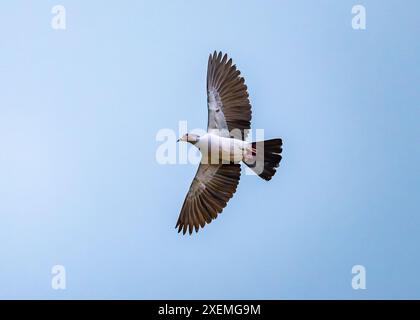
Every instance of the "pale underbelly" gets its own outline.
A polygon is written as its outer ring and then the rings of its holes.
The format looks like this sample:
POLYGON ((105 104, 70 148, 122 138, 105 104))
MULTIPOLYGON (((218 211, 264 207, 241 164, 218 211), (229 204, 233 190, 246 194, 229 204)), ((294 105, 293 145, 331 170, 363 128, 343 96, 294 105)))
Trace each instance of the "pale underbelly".
POLYGON ((197 145, 202 155, 201 163, 208 164, 217 164, 238 163, 244 160, 244 156, 247 152, 248 144, 240 140, 226 138, 220 137, 209 137, 197 145))

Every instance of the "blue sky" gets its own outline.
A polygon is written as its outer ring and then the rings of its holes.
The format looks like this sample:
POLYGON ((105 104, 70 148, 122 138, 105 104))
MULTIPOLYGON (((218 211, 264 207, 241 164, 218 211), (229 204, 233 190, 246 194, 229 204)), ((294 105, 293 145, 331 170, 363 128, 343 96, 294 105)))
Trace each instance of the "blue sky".
POLYGON ((420 66, 419 1, 238 1, 121 1, 105 4, 101 1, 63 1, 16 1, 0 3, 0 39, 0 298, 79 299, 100 298, 133 299, 156 298, 187 299, 310 299, 420 298, 419 209, 420 66), (182 202, 197 168, 193 165, 160 165, 155 161, 156 133, 163 128, 178 130, 179 120, 188 120, 189 128, 204 128, 207 122, 205 80, 208 54, 216 49, 229 53, 246 78, 253 110, 253 129, 264 129, 266 138, 282 137, 284 142, 283 162, 276 176, 268 183, 254 176, 243 176, 236 195, 219 218, 195 236, 179 236, 174 228, 182 202), (359 32, 351 28, 351 7, 362 3, 367 9, 367 29, 359 32), (51 8, 58 3, 66 7, 67 29, 63 31, 51 29, 51 8), (66 290, 51 289, 51 266, 59 264, 66 267, 66 290), (366 290, 353 290, 351 268, 358 263, 367 268, 366 290))

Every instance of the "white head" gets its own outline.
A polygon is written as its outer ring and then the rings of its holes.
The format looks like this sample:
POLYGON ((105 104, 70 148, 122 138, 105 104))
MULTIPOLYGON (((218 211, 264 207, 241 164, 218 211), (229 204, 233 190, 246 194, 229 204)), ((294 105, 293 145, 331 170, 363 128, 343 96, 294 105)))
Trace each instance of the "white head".
POLYGON ((186 133, 188 134, 184 134, 181 138, 177 140, 177 142, 181 141, 188 142, 194 144, 199 141, 199 135, 190 133, 186 133))

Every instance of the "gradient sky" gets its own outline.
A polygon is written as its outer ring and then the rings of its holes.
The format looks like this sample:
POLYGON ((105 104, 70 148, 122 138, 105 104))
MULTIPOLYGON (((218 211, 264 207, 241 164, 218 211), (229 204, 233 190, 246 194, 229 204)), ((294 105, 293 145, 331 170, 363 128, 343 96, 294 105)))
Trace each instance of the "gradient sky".
POLYGON ((0 298, 79 299, 96 298, 137 299, 149 298, 194 299, 310 299, 420 298, 420 205, 420 162, 419 1, 309 1, 180 0, 164 1, 88 1, 62 0, 56 1, 3 1, 0 5, 0 298), (268 183, 254 176, 243 176, 236 195, 218 219, 194 236, 180 236, 174 228, 183 200, 196 170, 195 165, 160 165, 155 161, 156 133, 163 128, 178 130, 179 120, 188 120, 189 128, 204 128, 207 122, 205 80, 208 54, 215 49, 229 53, 246 78, 253 110, 253 129, 265 129, 266 138, 282 137, 284 142, 283 162, 276 176, 268 183), (351 7, 362 2, 367 9, 367 29, 359 32, 351 28, 351 7), (51 8, 58 3, 66 7, 68 28, 64 31, 51 29, 51 8), (67 290, 51 289, 51 267, 57 263, 66 267, 67 290), (353 290, 351 268, 358 263, 367 269, 367 290, 353 290))

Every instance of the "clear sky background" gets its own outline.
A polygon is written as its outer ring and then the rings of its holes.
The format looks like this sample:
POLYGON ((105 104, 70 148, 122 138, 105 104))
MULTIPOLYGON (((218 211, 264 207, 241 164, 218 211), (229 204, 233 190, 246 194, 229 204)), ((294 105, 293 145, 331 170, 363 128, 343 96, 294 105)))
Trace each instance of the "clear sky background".
POLYGON ((0 9, 0 298, 48 298, 52 299, 89 298, 171 298, 308 299, 420 298, 420 214, 419 197, 420 126, 419 55, 420 5, 418 1, 295 1, 218 0, 210 1, 78 1, 2 1, 0 9), (283 162, 276 176, 268 183, 254 176, 243 176, 236 194, 220 217, 193 237, 179 235, 174 228, 183 201, 196 170, 195 165, 160 165, 155 161, 156 133, 163 128, 178 130, 179 120, 188 120, 189 128, 205 128, 207 121, 205 81, 208 54, 214 50, 228 52, 245 76, 253 109, 253 128, 265 129, 266 138, 282 137, 284 142, 283 162), (351 29, 351 7, 361 2, 367 9, 367 28, 364 32, 351 29), (67 9, 67 30, 61 31, 51 29, 51 8, 58 3, 67 9), (67 290, 51 289, 51 267, 57 263, 66 267, 67 290), (367 290, 353 290, 351 268, 357 264, 367 267, 367 290))

